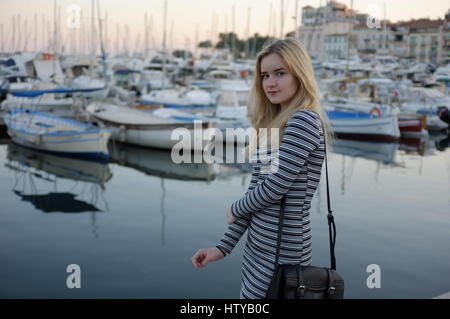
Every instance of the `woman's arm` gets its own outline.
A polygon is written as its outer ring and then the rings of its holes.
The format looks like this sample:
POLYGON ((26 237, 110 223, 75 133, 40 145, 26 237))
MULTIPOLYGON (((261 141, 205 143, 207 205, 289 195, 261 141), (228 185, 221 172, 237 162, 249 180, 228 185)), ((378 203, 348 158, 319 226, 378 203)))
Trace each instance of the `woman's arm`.
MULTIPOLYGON (((250 218, 245 217, 243 218, 238 218, 234 223, 230 224, 227 230, 216 247, 220 247, 225 253, 229 254, 235 246, 247 229, 250 222, 250 218)), ((245 193, 246 194, 254 188, 256 187, 260 171, 260 167, 254 164, 252 172, 252 175, 249 187, 245 193)))
POLYGON ((250 218, 251 214, 270 206, 280 201, 283 196, 287 193, 311 152, 320 146, 320 136, 318 115, 311 111, 302 110, 294 113, 288 122, 279 149, 278 157, 274 161, 271 166, 270 173, 263 182, 255 187, 240 199, 234 202, 231 206, 231 213, 237 218, 250 218))

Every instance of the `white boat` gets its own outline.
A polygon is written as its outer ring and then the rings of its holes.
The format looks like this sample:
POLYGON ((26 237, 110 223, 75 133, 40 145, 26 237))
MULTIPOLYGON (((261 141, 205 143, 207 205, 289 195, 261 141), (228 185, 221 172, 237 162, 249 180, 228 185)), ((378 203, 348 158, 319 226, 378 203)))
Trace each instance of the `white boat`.
POLYGON ((52 53, 42 52, 36 52, 30 53, 26 52, 21 52, 10 57, 15 63, 10 67, 16 70, 12 74, 18 75, 35 76, 45 82, 50 82, 60 84, 64 84, 64 76, 60 62, 60 55, 52 53))
POLYGON ((2 124, 2 120, 5 114, 18 108, 33 111, 41 112, 64 118, 79 120, 85 120, 85 113, 82 104, 83 100, 70 97, 58 98, 58 96, 77 93, 87 94, 94 93, 100 89, 94 88, 74 89, 62 87, 57 87, 48 83, 44 83, 40 86, 31 90, 8 90, 7 97, 0 105, 0 127, 2 124))
POLYGON ((437 68, 433 75, 433 79, 438 82, 441 82, 445 84, 448 90, 450 87, 450 64, 447 64, 447 65, 437 68))
POLYGON ((424 136, 422 137, 428 136, 428 132, 426 129, 426 116, 413 113, 401 112, 396 108, 394 108, 387 104, 379 104, 362 101, 358 99, 353 99, 337 98, 332 101, 328 101, 327 105, 339 110, 354 112, 366 113, 372 117, 376 117, 397 116, 397 120, 399 124, 399 129, 402 136, 424 136))
POLYGON ((244 85, 244 81, 234 81, 222 82, 215 111, 211 117, 215 122, 215 127, 221 131, 222 141, 228 143, 247 144, 249 141, 249 135, 244 131, 252 126, 248 118, 248 110, 247 106, 249 93, 249 89, 248 85, 244 85))
POLYGON ((440 106, 444 106, 450 108, 450 98, 439 90, 431 88, 426 88, 414 87, 401 91, 401 103, 400 108, 402 112, 413 113, 424 115, 426 115, 426 125, 428 130, 433 131, 438 131, 448 129, 448 124, 442 121, 437 114, 437 108, 440 106))
POLYGON ((58 116, 63 116, 67 115, 71 113, 71 109, 74 103, 73 98, 58 98, 53 94, 42 94, 44 95, 33 97, 23 97, 8 95, 7 99, 1 103, 0 110, 6 112, 14 109, 18 107, 36 110, 37 111, 44 112, 53 113, 58 116))
POLYGON ((144 89, 152 90, 156 90, 165 88, 169 88, 173 86, 170 79, 166 76, 164 75, 163 71, 157 69, 153 69, 143 68, 145 69, 141 72, 142 76, 140 83, 140 86, 144 89))
POLYGON ((112 138, 120 142, 149 147, 167 149, 171 149, 180 142, 183 142, 183 149, 196 150, 203 150, 206 145, 203 134, 207 128, 212 128, 214 121, 204 121, 200 118, 171 109, 162 109, 154 110, 150 112, 119 105, 107 102, 93 102, 87 106, 87 112, 91 115, 93 119, 112 129, 112 138), (179 128, 184 130, 177 135, 174 130, 179 128), (197 127, 196 125, 195 120, 199 120, 197 127), (172 138, 173 133, 177 136, 172 138))
POLYGON ((95 99, 104 99, 108 96, 109 89, 107 86, 105 81, 98 78, 93 78, 86 75, 81 75, 74 78, 70 84, 70 88, 74 89, 87 90, 91 91, 89 92, 80 93, 85 97, 95 99))
POLYGON ((75 55, 71 56, 64 56, 60 65, 65 69, 66 76, 68 80, 68 87, 76 89, 96 89, 92 91, 80 93, 87 98, 99 99, 103 99, 107 97, 109 89, 108 88, 105 80, 101 79, 101 74, 100 70, 102 69, 99 62, 96 57, 84 55, 75 55))
POLYGON ((211 106, 215 102, 212 95, 208 92, 195 87, 191 87, 189 88, 182 88, 159 90, 152 91, 145 95, 140 98, 140 102, 143 104, 151 104, 162 105, 168 108, 198 108, 211 106))
POLYGON ((108 152, 107 145, 111 132, 99 128, 92 125, 44 113, 20 109, 12 111, 6 115, 4 119, 8 133, 14 142, 20 145, 37 150, 69 156, 91 158, 101 160, 108 160, 108 152))
POLYGON ((397 141, 400 137, 400 133, 397 115, 393 114, 380 117, 373 117, 373 115, 365 113, 350 111, 338 110, 331 107, 326 107, 326 111, 331 123, 331 125, 335 134, 341 137, 354 138, 360 138, 369 140, 386 141, 397 141))

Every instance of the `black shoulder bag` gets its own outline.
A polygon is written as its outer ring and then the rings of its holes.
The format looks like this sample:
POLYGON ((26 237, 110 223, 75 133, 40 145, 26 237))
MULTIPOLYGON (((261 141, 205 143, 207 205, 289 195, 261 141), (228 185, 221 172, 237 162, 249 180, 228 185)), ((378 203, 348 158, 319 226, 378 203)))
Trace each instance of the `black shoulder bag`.
POLYGON ((336 236, 336 228, 330 205, 330 201, 327 162, 326 145, 325 143, 325 162, 326 176, 327 196, 329 236, 331 263, 331 268, 311 266, 302 266, 299 264, 278 264, 280 250, 284 211, 286 197, 282 198, 279 223, 274 275, 270 284, 266 299, 344 299, 344 280, 336 271, 336 263, 334 251, 336 236))

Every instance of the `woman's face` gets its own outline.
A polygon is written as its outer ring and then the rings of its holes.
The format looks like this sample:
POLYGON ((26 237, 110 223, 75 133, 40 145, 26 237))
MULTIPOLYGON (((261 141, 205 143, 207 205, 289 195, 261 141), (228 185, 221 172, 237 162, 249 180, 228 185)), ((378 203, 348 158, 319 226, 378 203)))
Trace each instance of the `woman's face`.
POLYGON ((273 53, 264 57, 261 61, 261 75, 263 88, 266 95, 272 104, 279 104, 283 107, 288 105, 288 103, 296 93, 298 86, 298 82, 294 76, 289 71, 281 56, 275 53, 273 53))

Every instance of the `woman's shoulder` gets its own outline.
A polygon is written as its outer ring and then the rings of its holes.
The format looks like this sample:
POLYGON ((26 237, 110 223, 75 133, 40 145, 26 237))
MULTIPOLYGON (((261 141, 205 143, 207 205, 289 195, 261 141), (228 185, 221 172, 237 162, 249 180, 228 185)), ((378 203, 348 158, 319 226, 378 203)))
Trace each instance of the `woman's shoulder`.
POLYGON ((319 116, 315 111, 307 109, 301 109, 294 112, 289 119, 287 124, 293 124, 297 122, 305 122, 315 127, 319 127, 319 120, 318 122, 319 116))

